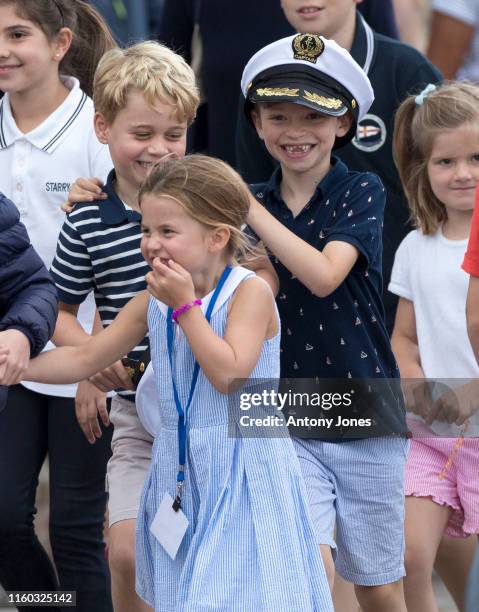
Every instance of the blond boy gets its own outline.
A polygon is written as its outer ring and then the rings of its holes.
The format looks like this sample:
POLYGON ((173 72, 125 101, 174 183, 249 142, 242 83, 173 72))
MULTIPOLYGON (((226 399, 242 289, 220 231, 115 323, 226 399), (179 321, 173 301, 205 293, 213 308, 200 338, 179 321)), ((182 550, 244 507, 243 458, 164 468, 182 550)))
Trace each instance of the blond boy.
MULTIPOLYGON (((180 56, 158 43, 144 42, 125 49, 115 49, 107 53, 99 64, 94 80, 95 128, 98 139, 109 147, 113 166, 103 190, 104 194, 94 201, 80 203, 68 214, 59 237, 56 254, 51 270, 58 289, 61 305, 55 337, 56 344, 72 344, 72 337, 79 343, 86 338, 76 318, 79 304, 93 291, 103 327, 109 325, 126 302, 146 287, 145 276, 150 269, 140 253, 140 214, 137 199, 139 188, 152 166, 166 155, 184 156, 186 146, 186 130, 195 115, 199 99, 193 72, 180 56)), ((105 391, 115 387, 121 389, 112 400, 110 419, 114 426, 112 445, 113 454, 107 469, 110 533, 109 561, 112 579, 112 596, 115 612, 136 612, 150 609, 135 593, 135 576, 134 543, 135 525, 142 487, 150 462, 153 437, 140 424, 135 405, 135 395, 126 369, 120 361, 95 377, 94 383, 105 391)), ((97 404, 89 403, 78 416, 80 425, 91 443, 101 434, 97 417, 97 404)), ((134 363, 144 359, 149 344, 147 337, 126 356, 134 363)))

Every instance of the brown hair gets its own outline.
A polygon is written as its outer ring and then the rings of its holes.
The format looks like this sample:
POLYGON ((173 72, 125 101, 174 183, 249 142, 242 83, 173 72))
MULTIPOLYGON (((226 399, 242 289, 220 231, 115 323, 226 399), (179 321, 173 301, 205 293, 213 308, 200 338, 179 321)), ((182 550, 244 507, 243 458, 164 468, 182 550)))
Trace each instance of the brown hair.
POLYGON ((153 168, 140 189, 139 196, 140 205, 143 197, 147 194, 170 196, 179 202, 190 216, 207 228, 227 227, 231 234, 228 246, 228 253, 236 260, 241 259, 253 250, 241 229, 245 223, 248 214, 250 193, 247 186, 237 172, 224 162, 218 159, 198 154, 193 154, 180 159, 169 159, 159 163, 153 168))
POLYGON ((82 89, 91 97, 93 90, 93 76, 99 61, 105 52, 117 46, 115 41, 105 21, 95 8, 81 0, 0 0, 0 5, 15 5, 15 10, 19 16, 36 24, 43 32, 49 41, 52 41, 63 27, 69 28, 73 34, 72 44, 69 50, 62 60, 59 69, 62 74, 78 78, 82 89))
POLYGON ((162 44, 152 41, 145 41, 123 49, 117 48, 110 51, 102 58, 95 73, 93 98, 96 111, 101 112, 108 124, 113 122, 119 110, 125 107, 128 93, 132 90, 140 91, 153 108, 158 101, 175 106, 177 119, 181 121, 186 120, 189 124, 194 118, 199 102, 199 93, 195 83, 195 76, 193 71, 183 58, 162 44))
POLYGON ((443 203, 434 195, 429 180, 427 168, 435 137, 443 131, 457 128, 468 123, 477 122, 479 128, 479 87, 469 82, 450 82, 437 87, 417 100, 415 96, 410 96, 401 104, 396 114, 393 141, 393 155, 408 202, 412 217, 415 223, 425 235, 436 233, 441 224, 447 220, 447 212, 443 203))

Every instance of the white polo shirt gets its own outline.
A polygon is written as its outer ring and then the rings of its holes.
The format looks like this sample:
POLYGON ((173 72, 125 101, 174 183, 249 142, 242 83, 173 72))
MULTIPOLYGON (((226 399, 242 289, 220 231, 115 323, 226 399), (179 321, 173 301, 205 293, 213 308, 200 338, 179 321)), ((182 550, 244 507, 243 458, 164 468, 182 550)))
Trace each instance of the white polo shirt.
MULTIPOLYGON (((16 204, 34 247, 49 269, 55 253, 58 236, 66 215, 59 207, 66 199, 70 185, 79 177, 97 177, 105 181, 113 165, 107 147, 97 140, 93 126, 94 109, 92 100, 81 90, 77 79, 70 77, 61 77, 70 92, 66 99, 42 124, 26 134, 20 131, 13 118, 8 93, 0 101, 0 190, 16 204)), ((44 385, 37 383, 23 383, 26 387, 48 395, 75 397, 76 385, 44 385)), ((78 319, 86 330, 91 331, 94 313, 94 301, 92 293, 81 306, 78 319)), ((53 344, 49 343, 46 348, 52 348, 53 344)))

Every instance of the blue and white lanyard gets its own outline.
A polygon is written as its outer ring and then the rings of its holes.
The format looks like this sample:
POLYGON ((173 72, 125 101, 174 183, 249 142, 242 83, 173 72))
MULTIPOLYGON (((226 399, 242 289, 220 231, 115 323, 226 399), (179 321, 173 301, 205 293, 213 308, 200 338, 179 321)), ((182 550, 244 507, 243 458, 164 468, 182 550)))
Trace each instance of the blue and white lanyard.
MULTIPOLYGON (((178 414, 178 432, 179 462, 176 487, 176 495, 173 506, 174 511, 178 511, 181 506, 181 494, 185 476, 186 446, 186 416, 192 400, 198 377, 199 371, 199 364, 195 359, 192 380, 187 402, 185 408, 181 404, 175 380, 175 374, 173 366, 173 338, 174 336, 172 315, 173 309, 169 307, 167 315, 167 343, 175 403, 178 414)), ((220 292, 232 269, 228 265, 224 270, 219 280, 208 306, 205 317, 209 324, 212 312, 220 292)))

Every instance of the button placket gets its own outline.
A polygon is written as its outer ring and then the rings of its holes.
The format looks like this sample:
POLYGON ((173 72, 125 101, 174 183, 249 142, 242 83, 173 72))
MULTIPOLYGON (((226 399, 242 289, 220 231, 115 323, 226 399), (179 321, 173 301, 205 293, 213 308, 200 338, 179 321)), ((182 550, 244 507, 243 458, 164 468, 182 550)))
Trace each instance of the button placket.
POLYGON ((12 174, 15 196, 15 202, 20 212, 22 217, 28 216, 28 211, 25 202, 25 196, 26 186, 25 182, 28 154, 28 143, 24 140, 20 140, 15 144, 13 162, 12 174))

